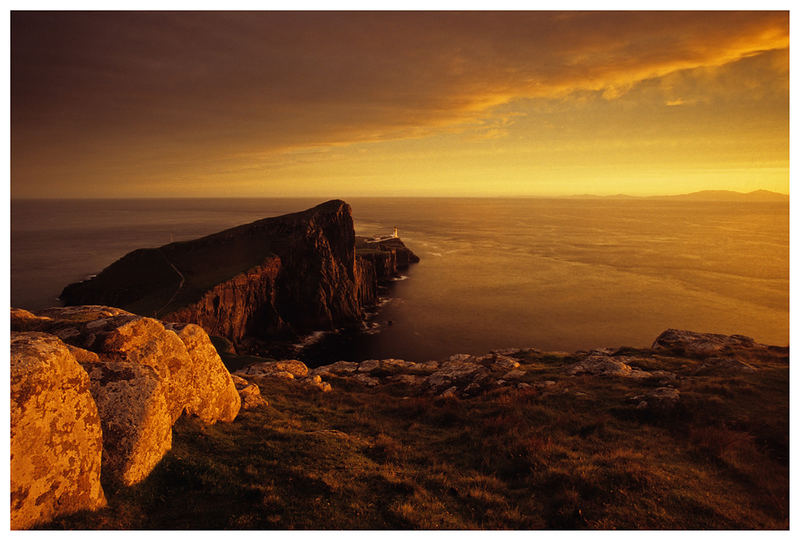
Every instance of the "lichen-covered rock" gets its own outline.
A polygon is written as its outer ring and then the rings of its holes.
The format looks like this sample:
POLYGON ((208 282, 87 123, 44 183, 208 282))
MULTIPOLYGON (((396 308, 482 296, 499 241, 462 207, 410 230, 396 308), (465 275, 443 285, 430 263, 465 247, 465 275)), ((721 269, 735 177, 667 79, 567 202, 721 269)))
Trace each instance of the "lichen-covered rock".
POLYGON ((86 321, 92 321, 119 316, 134 316, 132 313, 116 307, 100 305, 82 305, 78 306, 52 307, 36 311, 36 315, 42 317, 48 317, 55 320, 68 320, 77 322, 86 321))
POLYGON ((637 409, 646 409, 664 412, 675 407, 680 399, 680 393, 677 389, 670 387, 660 387, 641 395, 633 396, 629 401, 637 404, 637 409))
POLYGON ((363 373, 358 373, 351 378, 351 379, 356 382, 368 387, 374 387, 380 384, 380 380, 377 378, 369 376, 363 373))
POLYGON ((439 368, 440 363, 437 361, 425 361, 427 362, 415 363, 414 365, 409 371, 410 373, 417 374, 431 374, 437 371, 439 368))
POLYGON ((194 400, 195 389, 193 385, 194 375, 194 366, 185 344, 173 331, 166 330, 160 322, 151 318, 137 317, 118 325, 108 319, 98 344, 90 348, 97 352, 103 359, 139 364, 153 368, 162 382, 167 404, 173 423, 194 400))
MULTIPOLYGON (((460 384, 467 384, 485 375, 487 371, 485 367, 480 364, 463 360, 464 358, 459 355, 450 356, 450 360, 441 363, 439 369, 427 378, 427 384, 435 389, 446 389, 453 386, 457 389, 460 384)), ((465 359, 472 359, 468 355, 465 359)))
POLYGON ((621 361, 605 355, 594 353, 567 368, 567 373, 571 375, 585 374, 609 376, 629 376, 632 370, 630 366, 621 361))
POLYGON ((102 435, 97 407, 91 394, 89 377, 63 343, 53 336, 33 331, 11 334, 10 375, 10 440, 11 528, 16 529, 26 528, 60 514, 86 509, 96 509, 106 503, 100 482, 102 435))
POLYGON ((491 369, 501 371, 514 370, 519 368, 520 364, 516 359, 500 354, 495 354, 494 359, 491 365, 491 369))
POLYGON ((246 410, 250 410, 256 408, 268 406, 268 401, 261 395, 259 386, 235 374, 231 377, 241 398, 241 407, 246 410))
POLYGON ((295 360, 283 360, 281 361, 270 361, 252 364, 236 372, 238 374, 242 376, 279 377, 290 379, 306 377, 309 373, 308 367, 302 362, 295 360))
POLYGON ((525 370, 514 369, 504 374, 502 377, 505 380, 519 379, 525 376, 526 374, 525 370))
POLYGON ((359 369, 359 363, 344 361, 339 361, 331 364, 318 367, 311 372, 312 374, 327 375, 335 375, 339 376, 353 374, 359 369))
POLYGON ((621 356, 612 356, 601 350, 593 350, 581 360, 566 368, 567 374, 572 375, 586 374, 604 376, 613 376, 644 379, 652 377, 651 373, 632 367, 627 364, 641 359, 633 357, 621 356))
POLYGON ((330 383, 326 382, 321 379, 320 375, 314 375, 309 377, 304 380, 307 386, 319 390, 323 392, 328 392, 332 391, 332 387, 330 383))
POLYGON ((358 372, 373 374, 379 374, 386 375, 395 374, 415 369, 418 365, 416 363, 399 359, 390 358, 381 360, 365 360, 358 364, 358 372))
POLYGON ((40 317, 26 310, 12 307, 10 311, 10 326, 12 331, 17 331, 21 332, 28 331, 42 331, 52 320, 47 317, 40 317))
POLYGON ((742 350, 752 349, 759 345, 752 338, 740 335, 727 335, 708 333, 700 333, 683 330, 668 329, 656 338, 652 346, 653 350, 666 350, 679 355, 698 358, 705 358, 742 350))
POLYGON ((91 380, 91 390, 102 420, 103 436, 103 472, 114 480, 128 486, 137 483, 147 476, 171 447, 173 421, 170 414, 161 379, 152 367, 131 362, 106 361, 84 365, 91 380))
POLYGON ((234 420, 241 403, 229 374, 206 333, 197 325, 171 324, 169 329, 156 319, 138 316, 117 308, 91 305, 51 308, 37 312, 37 316, 49 318, 47 332, 54 334, 71 345, 98 354, 100 362, 129 362, 152 367, 160 379, 172 423, 185 411, 208 423, 234 420))
POLYGON ((52 340, 64 339, 63 350, 82 366, 90 381, 89 387, 103 430, 102 459, 103 473, 127 486, 145 478, 171 446, 171 427, 184 411, 197 416, 204 422, 233 421, 241 406, 241 399, 230 376, 205 332, 197 325, 175 325, 169 330, 159 321, 131 314, 117 308, 101 306, 78 306, 43 310, 35 314, 18 310, 13 312, 17 327, 35 325, 48 333, 52 340))
POLYGON ((192 390, 186 408, 187 413, 195 415, 205 422, 211 424, 217 421, 230 422, 236 418, 241 405, 241 400, 230 374, 225 367, 209 337, 201 327, 193 324, 169 324, 168 328, 176 333, 185 345, 193 367, 188 371, 191 380, 188 384, 192 390))
POLYGON ((750 364, 736 359, 728 358, 711 358, 706 360, 706 365, 723 372, 732 372, 753 373, 758 372, 756 368, 750 364))
POLYGON ((416 386, 421 384, 425 381, 425 377, 423 376, 412 374, 399 374, 388 377, 389 381, 403 384, 412 386, 416 386))
POLYGON ((358 372, 367 373, 377 372, 380 368, 380 360, 370 359, 372 360, 366 360, 359 363, 358 372))

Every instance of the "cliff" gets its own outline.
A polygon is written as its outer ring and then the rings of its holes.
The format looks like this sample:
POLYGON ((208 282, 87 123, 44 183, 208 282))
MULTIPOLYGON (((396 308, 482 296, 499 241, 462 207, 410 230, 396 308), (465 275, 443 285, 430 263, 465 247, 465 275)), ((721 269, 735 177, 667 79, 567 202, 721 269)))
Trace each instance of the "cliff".
POLYGON ((376 302, 378 288, 381 283, 397 275, 400 270, 406 268, 412 263, 416 263, 420 260, 412 251, 407 248, 399 238, 391 238, 378 240, 365 237, 356 237, 356 273, 358 288, 358 296, 364 306, 368 306, 376 302))
POLYGON ((65 305, 100 304, 116 306, 128 311, 169 321, 199 324, 210 334, 223 336, 238 344, 247 337, 266 338, 357 324, 364 315, 364 308, 375 302, 379 283, 418 258, 397 239, 375 242, 356 253, 356 240, 350 206, 343 201, 333 200, 305 211, 256 221, 195 240, 168 244, 159 248, 135 250, 116 261, 91 280, 68 285, 60 296, 65 305))

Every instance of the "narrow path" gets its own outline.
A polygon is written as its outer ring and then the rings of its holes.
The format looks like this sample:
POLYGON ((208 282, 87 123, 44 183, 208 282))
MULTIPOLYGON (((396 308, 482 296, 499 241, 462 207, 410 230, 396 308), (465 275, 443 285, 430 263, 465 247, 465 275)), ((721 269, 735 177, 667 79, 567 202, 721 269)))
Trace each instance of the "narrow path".
POLYGON ((183 287, 185 283, 185 277, 175 265, 168 259, 164 253, 159 250, 159 251, 171 268, 176 272, 180 279, 179 285, 173 294, 167 302, 160 308, 155 312, 155 316, 158 317, 160 312, 166 308, 170 304, 174 301, 180 291, 183 287))

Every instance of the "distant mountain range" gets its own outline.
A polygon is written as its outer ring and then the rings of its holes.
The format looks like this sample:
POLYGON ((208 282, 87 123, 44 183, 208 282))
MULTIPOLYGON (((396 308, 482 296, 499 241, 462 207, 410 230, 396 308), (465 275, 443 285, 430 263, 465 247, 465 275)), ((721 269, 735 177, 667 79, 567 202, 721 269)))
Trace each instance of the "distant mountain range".
POLYGON ((670 195, 648 196, 633 196, 624 194, 604 195, 597 195, 585 194, 566 196, 572 199, 648 199, 671 200, 703 201, 760 202, 789 202, 789 195, 765 190, 758 190, 746 193, 727 190, 705 190, 686 194, 670 195))

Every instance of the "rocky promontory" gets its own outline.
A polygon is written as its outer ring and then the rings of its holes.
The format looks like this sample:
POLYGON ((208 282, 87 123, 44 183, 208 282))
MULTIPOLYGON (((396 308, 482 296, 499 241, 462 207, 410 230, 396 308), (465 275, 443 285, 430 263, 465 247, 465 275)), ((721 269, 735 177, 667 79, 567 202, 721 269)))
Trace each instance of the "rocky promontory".
POLYGON ((397 237, 369 242, 355 236, 350 206, 343 201, 333 200, 302 212, 260 220, 191 241, 175 242, 155 249, 140 249, 126 255, 89 280, 68 285, 60 296, 65 305, 97 304, 115 306, 134 313, 180 323, 195 323, 212 335, 224 336, 238 346, 249 338, 270 339, 358 324, 365 315, 365 309, 377 301, 379 283, 418 259, 397 237))

